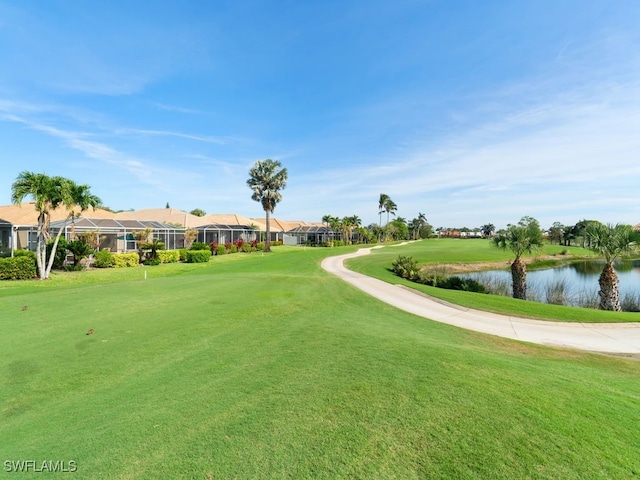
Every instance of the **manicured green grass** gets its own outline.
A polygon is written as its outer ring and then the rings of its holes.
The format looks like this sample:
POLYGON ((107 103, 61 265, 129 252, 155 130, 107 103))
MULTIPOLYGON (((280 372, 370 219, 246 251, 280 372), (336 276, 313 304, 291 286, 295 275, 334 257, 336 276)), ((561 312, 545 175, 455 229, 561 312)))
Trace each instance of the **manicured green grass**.
POLYGON ((79 478, 149 479, 178 478, 493 478, 633 478, 640 475, 640 382, 640 361, 530 345, 458 329, 401 312, 367 296, 320 269, 323 256, 354 250, 277 248, 273 254, 220 257, 205 265, 171 265, 147 268, 126 269, 57 276, 50 281, 1 284, 2 335, 0 339, 0 469, 6 460, 76 460, 79 478))
MULTIPOLYGON (((631 312, 609 312, 591 309, 550 305, 544 303, 523 301, 506 297, 442 289, 419 284, 400 278, 390 271, 392 263, 399 255, 411 256, 421 264, 494 262, 503 262, 505 269, 508 268, 512 253, 494 248, 487 240, 434 239, 428 239, 401 246, 391 246, 381 249, 373 249, 371 255, 348 260, 347 265, 351 269, 393 284, 402 284, 446 301, 470 308, 529 318, 570 322, 588 322, 592 323, 611 322, 640 322, 640 314, 631 312)), ((593 252, 575 247, 563 247, 556 245, 545 245, 544 255, 555 255, 558 263, 567 262, 567 257, 559 254, 565 248, 575 257, 593 256, 593 252)), ((550 267, 550 260, 536 261, 534 265, 550 267)))

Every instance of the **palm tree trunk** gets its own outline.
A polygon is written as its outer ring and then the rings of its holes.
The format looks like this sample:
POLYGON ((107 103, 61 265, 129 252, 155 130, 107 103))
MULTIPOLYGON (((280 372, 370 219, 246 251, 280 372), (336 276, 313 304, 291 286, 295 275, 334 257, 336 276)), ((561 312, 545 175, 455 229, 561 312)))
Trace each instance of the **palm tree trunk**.
POLYGON ((619 289, 619 280, 616 272, 611 262, 608 262, 605 266, 599 278, 600 289, 598 293, 600 299, 599 308, 603 310, 614 311, 622 311, 621 307, 619 289))
POLYGON ((513 294, 513 298, 521 299, 526 301, 526 265, 524 261, 519 257, 517 257, 512 264, 511 267, 513 294))
POLYGON ((269 208, 265 209, 266 215, 266 232, 265 245, 264 252, 271 252, 270 245, 271 241, 270 240, 270 213, 269 208))

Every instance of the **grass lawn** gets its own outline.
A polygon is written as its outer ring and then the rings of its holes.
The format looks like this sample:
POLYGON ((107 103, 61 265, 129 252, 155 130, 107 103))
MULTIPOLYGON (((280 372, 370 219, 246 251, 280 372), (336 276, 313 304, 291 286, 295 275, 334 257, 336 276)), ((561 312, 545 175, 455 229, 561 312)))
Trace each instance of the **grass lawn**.
MULTIPOLYGON (((76 461, 78 478, 96 479, 395 478, 542 478, 557 479, 636 478, 640 476, 640 361, 525 344, 439 324, 393 309, 325 273, 318 265, 324 256, 352 251, 348 248, 310 249, 279 247, 271 254, 216 257, 207 265, 179 265, 59 274, 46 282, 3 282, 0 286, 1 327, 0 346, 0 471, 5 474, 8 460, 76 461)), ((5 475, 11 478, 39 478, 40 473, 5 475)), ((405 247, 387 247, 394 259, 405 247)))

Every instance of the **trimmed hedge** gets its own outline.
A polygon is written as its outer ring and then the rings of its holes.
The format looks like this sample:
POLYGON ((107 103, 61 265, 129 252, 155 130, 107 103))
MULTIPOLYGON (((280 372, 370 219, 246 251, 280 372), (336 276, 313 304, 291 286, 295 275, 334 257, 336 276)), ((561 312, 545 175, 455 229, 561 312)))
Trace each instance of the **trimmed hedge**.
POLYGON ((157 253, 157 259, 162 263, 177 263, 180 259, 180 251, 176 250, 158 250, 157 253))
POLYGON ((139 257, 138 253, 117 253, 113 255, 114 263, 114 267, 117 268, 131 267, 138 266, 140 262, 139 261, 140 257, 139 257))
POLYGON ((22 256, 5 258, 0 258, 0 280, 22 280, 33 279, 36 275, 36 266, 32 257, 27 255, 22 256))
POLYGON ((187 263, 205 263, 209 261, 211 257, 211 252, 208 248, 207 250, 191 250, 187 251, 187 263))

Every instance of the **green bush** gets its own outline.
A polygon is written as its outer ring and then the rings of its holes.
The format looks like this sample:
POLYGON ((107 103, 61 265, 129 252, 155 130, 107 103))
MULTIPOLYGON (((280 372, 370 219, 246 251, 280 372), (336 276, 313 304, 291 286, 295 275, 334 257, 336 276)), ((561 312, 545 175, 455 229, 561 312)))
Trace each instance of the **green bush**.
POLYGON ((238 249, 236 245, 235 244, 231 244, 231 246, 229 248, 229 253, 237 253, 238 251, 238 249))
POLYGON ((140 258, 138 253, 117 253, 113 255, 114 263, 114 267, 117 268, 132 267, 140 265, 140 258))
POLYGON ((420 265, 411 257, 404 256, 400 255, 392 264, 392 271, 397 275, 408 280, 418 283, 446 289, 459 290, 480 293, 485 293, 485 289, 483 285, 472 279, 455 276, 448 277, 441 273, 435 272, 426 272, 422 271, 420 265))
POLYGON ((242 252, 246 253, 250 253, 252 250, 251 244, 249 243, 244 243, 242 246, 242 252))
POLYGON ((84 266, 79 264, 75 265, 65 265, 64 270, 67 271, 80 271, 84 269, 84 266))
POLYGON ((419 264, 411 257, 400 255, 397 259, 393 261, 392 266, 392 271, 397 275, 403 278, 413 281, 417 281, 419 277, 418 275, 420 270, 419 264))
POLYGON ((0 258, 0 280, 22 280, 33 279, 36 275, 36 266, 33 258, 27 255, 18 256, 5 258, 0 258))
POLYGON ((216 255, 222 255, 226 254, 226 248, 224 244, 219 244, 216 248, 216 255))
POLYGON ((207 245, 207 250, 189 250, 187 253, 187 263, 205 263, 209 261, 211 257, 211 252, 207 245))
POLYGON ((36 259, 36 253, 32 251, 28 250, 18 249, 13 252, 14 257, 26 256, 32 258, 35 263, 36 259))
POLYGON ((115 266, 115 260, 112 253, 108 250, 101 250, 96 252, 94 256, 94 266, 97 268, 109 268, 115 266))
POLYGON ((485 289, 484 286, 475 280, 456 276, 453 276, 446 279, 440 284, 435 286, 447 289, 467 291, 471 292, 480 293, 485 293, 485 289))
POLYGON ((162 263, 177 263, 180 259, 180 251, 176 250, 161 250, 157 252, 157 259, 162 263))
POLYGON ((265 247, 265 243, 263 242, 258 242, 256 245, 256 250, 259 251, 264 251, 265 247))
MULTIPOLYGON (((55 256, 53 264, 53 268, 57 269, 61 269, 63 268, 67 253, 67 242, 65 238, 61 237, 58 242, 56 249, 55 256)), ((55 243, 55 239, 51 239, 46 245, 46 254, 47 262, 50 257, 55 243)))
POLYGON ((188 250, 185 248, 183 248, 178 250, 179 254, 179 261, 184 262, 188 261, 187 260, 187 254, 188 250))
POLYGON ((199 251, 203 250, 210 249, 209 245, 203 242, 195 241, 190 248, 190 250, 195 250, 199 251))

